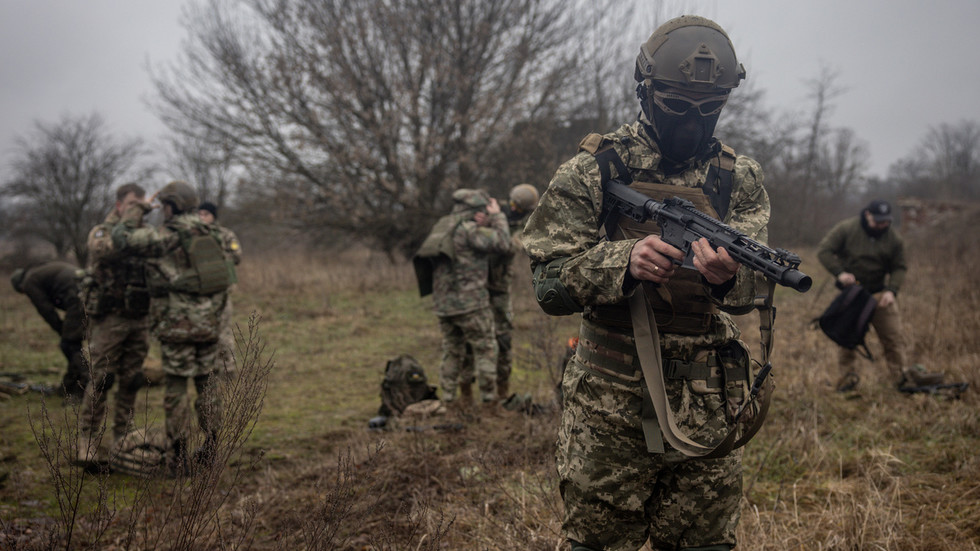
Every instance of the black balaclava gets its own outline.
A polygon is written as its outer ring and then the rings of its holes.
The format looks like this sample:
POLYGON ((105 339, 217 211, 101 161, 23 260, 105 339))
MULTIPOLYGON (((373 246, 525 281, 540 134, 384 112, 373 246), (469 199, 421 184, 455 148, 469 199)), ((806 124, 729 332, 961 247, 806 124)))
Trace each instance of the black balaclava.
POLYGON ((648 129, 667 163, 662 163, 662 167, 669 173, 676 173, 716 152, 715 141, 712 137, 721 112, 706 117, 701 115, 697 109, 690 109, 683 115, 674 115, 666 113, 655 104, 651 94, 642 83, 636 90, 648 123, 653 127, 648 129))

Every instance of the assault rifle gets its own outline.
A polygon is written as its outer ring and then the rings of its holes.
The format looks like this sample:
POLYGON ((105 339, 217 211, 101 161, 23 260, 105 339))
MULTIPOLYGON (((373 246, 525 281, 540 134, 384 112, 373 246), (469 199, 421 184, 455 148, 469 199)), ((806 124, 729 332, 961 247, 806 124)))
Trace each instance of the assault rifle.
POLYGON ((813 279, 797 269, 801 261, 799 256, 787 250, 770 248, 750 238, 744 234, 697 210, 690 201, 676 197, 659 202, 635 190, 618 180, 613 179, 606 183, 603 202, 604 219, 608 220, 612 212, 627 216, 639 223, 654 219, 660 227, 662 240, 685 252, 684 261, 674 263, 694 270, 693 261, 694 253, 690 243, 706 237, 713 248, 724 247, 733 259, 764 275, 767 279, 802 292, 809 290, 813 279))

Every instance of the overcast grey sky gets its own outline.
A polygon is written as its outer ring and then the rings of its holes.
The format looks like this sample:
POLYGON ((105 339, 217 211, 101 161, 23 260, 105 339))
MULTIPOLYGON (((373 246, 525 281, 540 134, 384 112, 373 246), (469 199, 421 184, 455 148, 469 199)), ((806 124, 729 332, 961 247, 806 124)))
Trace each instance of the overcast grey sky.
MULTIPOLYGON (((766 92, 766 104, 782 112, 800 111, 807 106, 807 81, 818 76, 822 66, 839 73, 837 83, 847 90, 835 100, 836 108, 829 122, 836 127, 849 127, 869 145, 871 174, 884 176, 890 164, 913 151, 931 126, 968 119, 980 121, 980 69, 972 62, 980 49, 980 0, 717 0, 686 3, 689 12, 711 17, 727 29, 755 87, 766 92)), ((179 23, 182 2, 171 0, 0 0, 0 132, 0 180, 6 180, 15 136, 31 133, 34 120, 56 122, 63 113, 78 116, 100 111, 114 133, 128 137, 141 137, 152 144, 164 134, 164 128, 146 107, 145 100, 153 92, 146 66, 174 60, 184 35, 179 23)))

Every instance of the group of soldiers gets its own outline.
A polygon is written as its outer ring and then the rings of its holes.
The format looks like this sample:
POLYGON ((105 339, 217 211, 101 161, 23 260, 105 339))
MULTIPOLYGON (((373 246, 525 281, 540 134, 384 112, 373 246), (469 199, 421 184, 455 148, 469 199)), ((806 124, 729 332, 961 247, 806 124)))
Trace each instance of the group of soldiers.
POLYGON ((521 250, 518 238, 527 218, 537 205, 539 194, 530 184, 521 184, 511 188, 507 203, 502 205, 483 190, 461 189, 454 191, 452 211, 437 222, 414 258, 423 296, 432 293, 433 310, 437 317, 442 335, 442 356, 439 370, 442 401, 454 407, 468 407, 474 399, 472 384, 476 381, 479 391, 479 401, 484 407, 492 408, 509 395, 513 359, 512 348, 513 315, 510 292, 512 283, 514 258, 521 250))
POLYGON ((79 401, 79 439, 77 464, 88 469, 107 464, 115 445, 134 429, 133 419, 136 396, 146 380, 142 367, 150 347, 150 333, 159 341, 164 379, 164 406, 171 472, 184 472, 213 460, 221 416, 220 384, 234 369, 230 292, 236 279, 234 266, 241 260, 241 247, 234 233, 216 222, 217 207, 211 202, 199 203, 196 191, 186 182, 176 181, 164 186, 147 202, 145 189, 133 182, 117 188, 115 205, 104 221, 93 228, 88 237, 88 263, 84 271, 58 260, 18 269, 10 279, 15 289, 28 295, 46 321, 61 335, 61 348, 68 359, 68 368, 61 387, 66 397, 79 401), (187 386, 190 379, 198 390, 195 407, 199 427, 205 432, 204 443, 192 455, 190 449, 191 417, 187 386), (158 206, 162 209, 164 221, 160 227, 144 226, 144 216, 158 206), (115 389, 111 432, 106 430, 107 399, 110 389, 115 389), (82 340, 88 336, 88 358, 83 351, 82 340), (64 320, 57 314, 57 308, 65 311, 64 320))

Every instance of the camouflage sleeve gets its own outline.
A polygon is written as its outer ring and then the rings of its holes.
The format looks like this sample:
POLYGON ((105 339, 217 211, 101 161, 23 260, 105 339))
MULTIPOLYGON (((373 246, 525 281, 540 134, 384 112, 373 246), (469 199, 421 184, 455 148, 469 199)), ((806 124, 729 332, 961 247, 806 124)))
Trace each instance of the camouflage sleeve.
MULTIPOLYGON (((768 222, 770 218, 770 201, 763 184, 764 175, 761 166, 754 160, 745 156, 737 156, 734 176, 735 186, 733 190, 728 225, 765 245, 768 240, 768 222)), ((738 308, 751 305, 756 295, 756 277, 753 271, 743 265, 736 274, 734 284, 719 303, 722 307, 738 308)))
POLYGON ((569 258, 562 266, 558 277, 572 299, 582 306, 620 302, 624 297, 623 284, 629 262, 630 252, 637 240, 607 241, 600 239, 599 220, 602 200, 598 167, 593 157, 586 153, 581 153, 559 168, 529 219, 522 234, 521 242, 531 260, 532 271, 539 265, 563 258, 569 258))
POLYGON ((476 251, 501 254, 509 251, 510 237, 509 229, 504 213, 489 215, 490 225, 486 227, 478 226, 474 221, 466 221, 462 223, 467 246, 476 251))
POLYGON ((178 234, 170 232, 162 232, 150 227, 138 227, 138 219, 142 219, 142 210, 139 214, 139 218, 136 218, 136 211, 139 207, 133 206, 124 213, 122 222, 114 226, 112 230, 112 244, 117 251, 153 258, 165 256, 171 250, 180 245, 178 234))
POLYGON ((233 261, 235 265, 240 264, 242 255, 241 245, 235 233, 231 230, 225 227, 221 227, 220 231, 222 238, 223 247, 226 253, 233 261))
POLYGON ((111 258, 115 252, 112 241, 111 230, 105 224, 99 224, 90 231, 87 242, 87 246, 89 254, 88 263, 89 266, 94 266, 107 259, 111 258))

